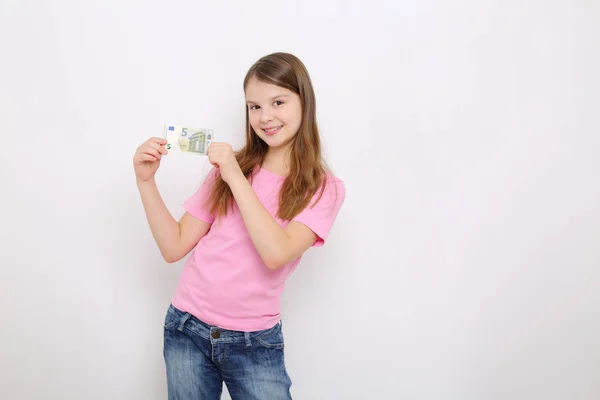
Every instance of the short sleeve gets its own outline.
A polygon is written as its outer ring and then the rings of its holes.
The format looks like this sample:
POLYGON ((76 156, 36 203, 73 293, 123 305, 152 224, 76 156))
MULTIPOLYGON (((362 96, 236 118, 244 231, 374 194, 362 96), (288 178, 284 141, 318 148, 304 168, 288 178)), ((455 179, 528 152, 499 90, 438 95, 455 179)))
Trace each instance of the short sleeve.
POLYGON ((186 211, 193 216, 198 219, 211 224, 213 223, 215 219, 214 215, 210 211, 210 206, 207 202, 209 198, 213 185, 217 176, 217 169, 213 167, 206 177, 204 181, 198 190, 184 202, 183 206, 186 211))
POLYGON ((318 247, 323 246, 345 199, 345 187, 344 182, 336 178, 331 178, 326 181, 325 188, 321 197, 321 190, 318 190, 309 204, 304 210, 291 220, 302 223, 312 230, 318 237, 312 247, 318 247))

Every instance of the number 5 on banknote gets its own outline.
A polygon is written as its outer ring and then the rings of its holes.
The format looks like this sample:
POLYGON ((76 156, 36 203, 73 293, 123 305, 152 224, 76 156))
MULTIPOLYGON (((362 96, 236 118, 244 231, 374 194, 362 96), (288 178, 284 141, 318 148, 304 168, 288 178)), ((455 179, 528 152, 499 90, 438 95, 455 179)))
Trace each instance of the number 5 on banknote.
POLYGON ((164 127, 163 138, 167 140, 166 148, 169 152, 188 153, 206 155, 211 142, 214 140, 214 129, 209 129, 175 125, 165 125, 164 127))

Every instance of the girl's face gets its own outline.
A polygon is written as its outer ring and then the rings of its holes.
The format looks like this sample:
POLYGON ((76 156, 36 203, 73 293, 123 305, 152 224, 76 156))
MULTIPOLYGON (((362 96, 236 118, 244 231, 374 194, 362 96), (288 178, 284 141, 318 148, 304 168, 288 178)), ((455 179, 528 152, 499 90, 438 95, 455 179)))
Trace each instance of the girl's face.
POLYGON ((253 77, 248 82, 245 92, 250 123, 254 130, 262 140, 268 144, 270 148, 280 147, 289 144, 291 140, 297 133, 301 123, 302 115, 301 99, 297 94, 285 88, 262 82, 253 77))

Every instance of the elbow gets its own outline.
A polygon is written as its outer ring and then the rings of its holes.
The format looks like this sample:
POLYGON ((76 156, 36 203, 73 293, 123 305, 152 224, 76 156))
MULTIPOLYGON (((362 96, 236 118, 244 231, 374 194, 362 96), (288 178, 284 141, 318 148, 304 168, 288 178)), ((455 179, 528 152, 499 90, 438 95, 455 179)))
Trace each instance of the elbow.
POLYGON ((267 268, 267 269, 272 270, 272 271, 277 269, 278 267, 277 263, 275 263, 271 261, 265 261, 264 263, 267 268))
POLYGON ((264 262, 266 263, 265 264, 268 269, 273 271, 278 269, 285 264, 272 260, 268 260, 264 262))
POLYGON ((178 262, 183 257, 173 252, 161 252, 162 256, 165 261, 166 262, 170 264, 173 263, 178 262))
POLYGON ((276 254, 278 255, 273 255, 268 257, 264 257, 263 260, 266 267, 270 270, 276 270, 280 268, 285 265, 286 265, 287 261, 285 259, 282 255, 276 254))
POLYGON ((171 264, 177 262, 178 260, 177 258, 169 255, 163 255, 163 258, 166 263, 171 264))

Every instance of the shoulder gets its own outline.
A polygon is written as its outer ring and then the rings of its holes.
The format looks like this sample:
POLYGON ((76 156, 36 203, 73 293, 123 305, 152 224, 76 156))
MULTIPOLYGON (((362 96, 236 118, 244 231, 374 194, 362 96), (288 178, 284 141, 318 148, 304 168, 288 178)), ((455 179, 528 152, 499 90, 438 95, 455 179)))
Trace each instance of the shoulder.
POLYGON ((329 172, 325 177, 310 202, 292 221, 298 222, 304 224, 316 234, 318 238, 312 246, 322 246, 324 243, 338 215, 346 197, 346 188, 343 180, 329 172))
POLYGON ((310 206, 313 207, 320 203, 324 205, 332 206, 339 208, 345 200, 346 194, 346 189, 344 180, 330 172, 327 172, 320 186, 315 193, 311 202, 310 206))
POLYGON ((341 192, 341 194, 345 196, 345 185, 344 180, 330 172, 327 172, 322 184, 322 189, 324 193, 333 193, 333 192, 337 193, 341 192))

